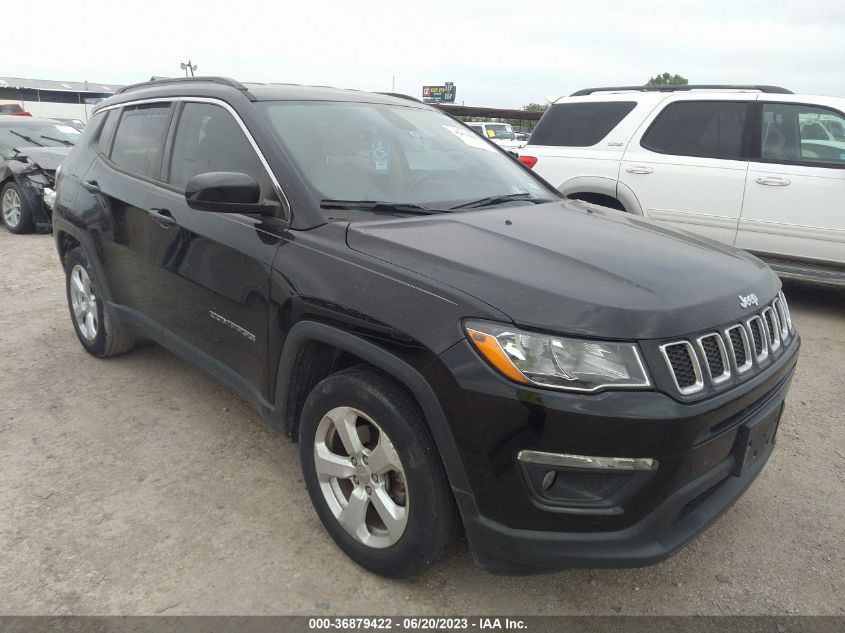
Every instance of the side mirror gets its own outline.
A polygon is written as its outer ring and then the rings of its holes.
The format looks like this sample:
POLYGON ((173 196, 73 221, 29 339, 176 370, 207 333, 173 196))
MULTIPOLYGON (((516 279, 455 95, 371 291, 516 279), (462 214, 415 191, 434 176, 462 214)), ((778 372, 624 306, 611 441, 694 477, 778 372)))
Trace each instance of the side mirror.
POLYGON ((254 178, 244 173, 234 172, 207 172, 195 176, 188 181, 185 188, 185 199, 190 208, 197 210, 221 213, 258 213, 262 215, 275 215, 279 205, 271 202, 263 202, 260 198, 260 186, 254 178))

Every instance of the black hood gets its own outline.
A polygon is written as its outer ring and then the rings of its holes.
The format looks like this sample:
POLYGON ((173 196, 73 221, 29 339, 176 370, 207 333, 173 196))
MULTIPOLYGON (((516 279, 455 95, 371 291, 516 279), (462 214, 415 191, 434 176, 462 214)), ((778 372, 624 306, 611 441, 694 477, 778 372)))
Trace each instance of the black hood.
POLYGON ((70 147, 18 147, 23 155, 29 158, 38 165, 41 169, 49 171, 55 171, 64 159, 70 152, 74 148, 70 147))
POLYGON ((351 248, 429 277, 475 297, 506 313, 517 325, 556 332, 625 339, 663 338, 697 332, 750 314, 740 306, 739 295, 756 294, 762 304, 778 292, 781 282, 762 261, 738 249, 684 232, 665 229, 626 213, 600 210, 573 200, 538 205, 512 206, 411 219, 351 223, 346 238, 351 248))

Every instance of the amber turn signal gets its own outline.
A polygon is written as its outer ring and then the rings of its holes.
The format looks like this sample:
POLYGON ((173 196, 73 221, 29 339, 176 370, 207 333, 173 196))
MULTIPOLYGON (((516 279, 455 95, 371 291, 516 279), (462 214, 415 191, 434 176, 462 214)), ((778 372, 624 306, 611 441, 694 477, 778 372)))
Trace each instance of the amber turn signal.
POLYGON ((529 381, 513 364, 508 358, 504 351, 495 337, 467 327, 466 331, 470 340, 483 357, 505 376, 510 379, 523 384, 529 383, 529 381))

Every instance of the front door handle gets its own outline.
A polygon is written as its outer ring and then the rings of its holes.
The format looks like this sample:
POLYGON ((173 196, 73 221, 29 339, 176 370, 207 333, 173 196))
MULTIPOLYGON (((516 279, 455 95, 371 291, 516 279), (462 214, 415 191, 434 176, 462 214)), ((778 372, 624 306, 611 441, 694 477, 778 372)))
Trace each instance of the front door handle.
POLYGON ((758 184, 770 186, 788 186, 791 182, 788 178, 773 176, 765 176, 763 177, 757 177, 756 180, 758 184))
POLYGON ((649 174, 653 173, 653 168, 648 166, 642 165, 631 165, 626 168, 626 172, 633 174, 649 174))
POLYGON ((154 208, 149 210, 151 219, 164 228, 168 228, 176 225, 176 221, 169 210, 160 208, 154 208))
POLYGON ((82 186, 88 191, 94 193, 100 193, 101 189, 96 180, 89 180, 85 181, 82 181, 82 186))

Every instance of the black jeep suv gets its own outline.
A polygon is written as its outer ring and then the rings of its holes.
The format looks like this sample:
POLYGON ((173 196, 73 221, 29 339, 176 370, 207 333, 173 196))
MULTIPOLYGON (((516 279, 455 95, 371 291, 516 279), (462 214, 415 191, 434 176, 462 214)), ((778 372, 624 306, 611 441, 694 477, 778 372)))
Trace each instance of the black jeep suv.
POLYGON ((248 84, 216 77, 132 85, 100 105, 58 177, 54 225, 73 326, 83 347, 98 358, 125 352, 140 338, 155 341, 210 372, 255 406, 267 421, 299 442, 304 481, 320 519, 342 550, 369 570, 394 577, 414 573, 438 558, 462 526, 478 564, 500 572, 573 566, 637 566, 659 561, 682 547, 721 515, 749 486, 769 457, 800 344, 777 278, 760 260, 727 246, 661 228, 622 213, 567 199, 490 142, 448 116, 409 98, 317 87, 248 84))

